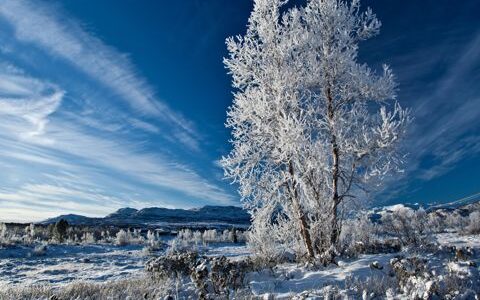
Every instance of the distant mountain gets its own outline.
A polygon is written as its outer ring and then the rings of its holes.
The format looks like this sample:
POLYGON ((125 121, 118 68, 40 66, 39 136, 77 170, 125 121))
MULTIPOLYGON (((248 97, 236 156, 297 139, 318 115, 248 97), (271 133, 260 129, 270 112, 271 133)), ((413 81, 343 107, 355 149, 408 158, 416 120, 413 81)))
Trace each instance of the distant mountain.
POLYGON ((72 214, 65 214, 67 215, 62 215, 52 218, 48 219, 39 223, 44 224, 48 224, 55 223, 61 220, 62 219, 66 220, 69 224, 90 224, 94 222, 97 218, 92 218, 80 215, 72 214))
MULTIPOLYGON (((447 203, 441 204, 421 205, 417 203, 413 204, 398 204, 389 206, 377 207, 374 208, 369 211, 369 216, 372 221, 376 221, 381 220, 382 216, 397 212, 404 210, 413 210, 424 209, 426 213, 431 214, 436 214, 444 217, 451 214, 458 214, 462 216, 466 216, 470 215, 473 211, 480 211, 480 199, 471 197, 467 197, 459 201, 455 201, 447 203)), ((477 197, 480 194, 476 194, 477 197)))
POLYGON ((92 218, 73 214, 63 215, 45 220, 40 224, 49 224, 57 222, 61 219, 65 219, 69 224, 76 225, 117 225, 121 226, 126 225, 164 225, 175 224, 179 225, 186 224, 198 224, 249 225, 250 223, 250 216, 246 211, 239 207, 231 206, 203 206, 205 207, 187 210, 183 209, 173 209, 153 207, 139 210, 132 208, 122 208, 102 218, 92 218))

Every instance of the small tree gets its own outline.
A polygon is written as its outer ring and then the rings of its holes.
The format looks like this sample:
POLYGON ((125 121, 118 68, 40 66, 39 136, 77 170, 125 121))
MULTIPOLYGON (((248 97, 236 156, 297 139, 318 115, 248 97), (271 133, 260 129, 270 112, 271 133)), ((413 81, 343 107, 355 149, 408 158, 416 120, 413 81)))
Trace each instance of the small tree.
POLYGON ((236 90, 233 103, 228 112, 227 126, 233 130, 233 151, 221 160, 227 177, 239 184, 244 205, 252 213, 253 231, 259 234, 262 229, 269 230, 267 234, 278 243, 296 249, 297 253, 311 258, 318 254, 333 253, 339 237, 343 212, 349 201, 368 188, 378 184, 389 172, 401 170, 402 156, 398 154, 397 148, 409 120, 409 113, 396 102, 394 77, 388 67, 384 66, 383 75, 378 75, 365 65, 357 63, 358 43, 379 33, 380 23, 370 9, 360 13, 358 0, 349 3, 341 0, 309 0, 305 7, 287 9, 281 14, 281 8, 288 0, 256 0, 245 35, 227 39, 230 56, 225 59, 225 64, 233 78, 233 86, 236 90), (281 229, 281 233, 272 232, 281 229))
POLYGON ((64 219, 61 219, 55 223, 54 231, 54 235, 56 239, 60 242, 63 242, 66 236, 67 230, 69 226, 68 222, 64 219))

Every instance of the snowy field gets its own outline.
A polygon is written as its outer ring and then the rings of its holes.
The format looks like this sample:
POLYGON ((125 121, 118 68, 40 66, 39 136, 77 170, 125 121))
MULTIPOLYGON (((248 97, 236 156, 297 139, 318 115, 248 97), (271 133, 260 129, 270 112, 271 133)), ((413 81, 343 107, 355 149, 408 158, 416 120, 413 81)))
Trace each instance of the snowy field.
MULTIPOLYGON (((409 257, 415 256, 425 260, 429 270, 436 276, 456 271, 461 276, 467 271, 478 277, 480 261, 480 237, 476 235, 459 235, 455 233, 442 233, 434 235, 439 249, 453 246, 472 248, 475 254, 468 259, 475 264, 475 268, 469 267, 463 262, 456 262, 448 251, 440 253, 424 252, 418 249, 405 249, 400 252, 363 255, 350 259, 340 259, 337 266, 317 267, 293 263, 284 263, 273 268, 247 274, 246 279, 248 290, 251 295, 268 299, 290 299, 295 296, 301 295, 311 299, 321 299, 331 291, 337 295, 350 295, 352 288, 366 282, 379 289, 389 286, 394 278, 390 277, 392 270, 391 260, 398 256, 409 257)), ((33 256, 31 247, 17 247, 0 250, 0 287, 29 286, 40 284, 59 287, 74 282, 96 282, 101 283, 115 281, 140 279, 147 274, 144 270, 145 262, 153 256, 145 254, 142 247, 137 245, 124 246, 102 245, 51 245, 44 256, 33 256)), ((208 256, 225 256, 232 260, 239 260, 251 254, 244 244, 217 243, 200 249, 208 256)), ((183 291, 190 293, 195 290, 192 282, 186 281, 183 285, 183 291)), ((391 299, 404 299, 399 296, 391 299)))
MULTIPOLYGON (((269 295, 274 296, 274 299, 290 299, 294 296, 303 295, 309 299, 324 299, 319 297, 323 297, 333 290, 338 294, 342 294, 346 297, 350 294, 345 290, 353 286, 358 286, 357 282, 369 282, 370 286, 377 286, 380 290, 390 285, 389 281, 395 280, 388 275, 392 272, 390 261, 396 257, 408 257, 415 256, 426 260, 427 269, 431 271, 434 276, 443 276, 448 273, 456 273, 461 279, 466 281, 472 278, 479 279, 480 265, 480 235, 462 236, 455 233, 444 233, 434 236, 440 246, 445 247, 455 246, 472 248, 475 254, 469 261, 474 263, 474 268, 469 267, 467 263, 454 261, 451 254, 445 253, 423 253, 419 250, 411 251, 406 250, 397 253, 362 255, 354 259, 338 261, 338 266, 330 266, 324 269, 318 269, 301 266, 297 264, 285 264, 278 266, 271 271, 250 274, 248 279, 250 288, 254 295, 267 297, 269 295)), ((421 296, 424 291, 418 287, 418 295, 421 296)), ((408 299, 397 295, 394 299, 408 299)), ((466 297, 457 299, 479 299, 466 297)), ((382 297, 372 299, 385 299, 386 295, 382 297)), ((423 287, 423 283, 418 285, 423 287)))
POLYGON ((52 245, 47 248, 46 256, 36 256, 32 255, 32 248, 20 246, 0 250, 0 284, 31 284, 48 283, 59 284, 69 282, 73 280, 87 280, 100 281, 116 279, 124 277, 132 276, 140 270, 142 270, 145 262, 148 257, 143 254, 141 246, 130 246, 120 247, 109 245, 89 245, 85 246, 67 245, 52 245))
MULTIPOLYGON (((0 249, 0 286, 29 285, 48 283, 54 285, 60 285, 75 281, 89 281, 102 282, 111 280, 128 279, 145 275, 144 270, 145 262, 152 256, 144 252, 141 245, 118 246, 112 245, 49 245, 44 256, 33 256, 33 247, 19 246, 0 249)), ((244 244, 232 246, 232 244, 218 244, 206 248, 206 255, 224 255, 231 257, 243 256, 249 254, 244 244)), ((164 254, 158 251, 157 255, 164 254)))

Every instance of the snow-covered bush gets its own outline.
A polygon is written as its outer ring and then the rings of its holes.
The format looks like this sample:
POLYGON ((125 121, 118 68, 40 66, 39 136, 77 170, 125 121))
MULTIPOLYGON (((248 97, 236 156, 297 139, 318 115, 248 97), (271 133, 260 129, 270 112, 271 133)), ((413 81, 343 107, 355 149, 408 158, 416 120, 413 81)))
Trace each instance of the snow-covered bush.
POLYGON ((342 227, 342 231, 340 237, 340 241, 339 250, 344 253, 350 256, 357 254, 359 246, 362 246, 363 248, 367 248, 377 240, 377 230, 376 225, 372 223, 367 214, 360 214, 360 217, 356 218, 352 218, 344 221, 342 227))
POLYGON ((271 214, 267 210, 254 215, 251 228, 247 233, 247 243, 258 258, 265 261, 280 262, 293 259, 296 260, 298 255, 306 255, 306 251, 303 242, 300 240, 292 238, 299 229, 294 222, 290 222, 285 216, 279 214, 272 222, 266 222, 262 213, 271 214))
POLYGON ((125 229, 121 229, 117 232, 116 236, 115 241, 114 243, 119 246, 123 246, 133 244, 145 244, 146 240, 145 239, 141 234, 140 230, 139 229, 135 229, 131 232, 130 229, 124 230, 125 229))
POLYGON ((148 255, 160 250, 164 248, 164 244, 161 241, 158 235, 154 232, 150 230, 148 230, 147 235, 146 245, 143 249, 143 252, 148 255))
POLYGON ((378 276, 369 276, 365 278, 361 278, 352 276, 347 276, 345 280, 345 288, 349 293, 349 295, 354 296, 353 299, 388 299, 388 294, 398 294, 399 287, 397 282, 394 277, 388 276, 383 276, 383 274, 378 276))
POLYGON ((36 236, 35 225, 32 223, 25 227, 25 243, 30 244, 33 242, 36 236))
POLYGON ((478 269, 470 264, 469 262, 451 262, 447 264, 447 274, 441 276, 438 281, 438 288, 439 294, 443 296, 444 299, 480 299, 480 278, 478 269))
POLYGON ((465 229, 467 234, 480 234, 480 211, 474 211, 469 215, 468 220, 469 220, 468 224, 465 229))
POLYGON ((187 252, 181 253, 170 254, 149 260, 146 264, 146 271, 151 273, 154 277, 163 278, 176 278, 180 280, 186 277, 190 278, 196 287, 198 299, 229 299, 230 291, 237 290, 244 286, 245 275, 254 269, 254 262, 248 258, 236 261, 229 261, 225 256, 217 257, 201 257, 195 252, 187 252))
POLYGON ((247 273, 253 270, 253 262, 249 259, 234 261, 229 260, 224 256, 219 257, 209 258, 201 258, 197 261, 196 266, 192 271, 190 277, 196 286, 199 299, 212 299, 212 296, 230 299, 231 292, 239 289, 243 287, 245 283, 244 280, 247 273))
POLYGON ((219 240, 219 236, 216 229, 213 229, 209 230, 205 230, 202 237, 203 241, 207 243, 211 242, 215 242, 219 240))
POLYGON ((235 229, 226 229, 222 232, 219 233, 216 229, 206 230, 202 232, 197 230, 193 231, 187 228, 188 229, 183 229, 178 232, 176 237, 170 244, 170 251, 176 252, 181 251, 198 251, 204 246, 210 243, 220 243, 226 242, 228 243, 245 242, 245 233, 235 229))
POLYGON ((151 272, 155 276, 161 278, 179 277, 184 276, 189 276, 196 265, 197 264, 198 254, 197 252, 186 252, 182 253, 173 253, 149 260, 147 262, 145 267, 146 271, 151 272))
POLYGON ((87 244, 95 244, 97 241, 93 233, 91 232, 85 232, 82 237, 82 243, 87 244))
POLYGON ((32 252, 32 255, 35 256, 42 256, 46 255, 47 249, 47 245, 46 243, 42 243, 42 244, 35 246, 35 247, 32 252))
POLYGON ((392 212, 383 216, 381 220, 382 224, 382 228, 385 232, 384 233, 399 239, 403 246, 411 246, 409 245, 418 246, 428 244, 427 226, 428 222, 426 211, 422 209, 415 210, 405 207, 400 207, 392 212))
POLYGON ((119 246, 124 246, 130 244, 130 242, 132 238, 130 230, 125 231, 125 230, 122 229, 117 232, 116 237, 115 244, 119 246))
POLYGON ((9 244, 8 241, 8 237, 7 233, 8 229, 6 224, 4 223, 0 223, 0 246, 3 245, 9 244))
POLYGON ((430 212, 427 216, 427 227, 431 233, 438 233, 443 232, 446 228, 447 225, 445 221, 445 215, 441 214, 434 211, 430 212))
POLYGON ((445 224, 446 222, 448 228, 451 229, 462 232, 464 229, 468 224, 468 219, 467 219, 458 212, 454 210, 454 212, 447 214, 447 215, 445 219, 445 224))
POLYGON ((478 269, 469 262, 451 262, 447 263, 443 271, 437 265, 435 272, 428 268, 427 260, 416 257, 405 258, 399 257, 391 260, 390 264, 394 275, 398 282, 401 294, 408 299, 479 299, 474 296, 480 293, 480 278, 478 269))

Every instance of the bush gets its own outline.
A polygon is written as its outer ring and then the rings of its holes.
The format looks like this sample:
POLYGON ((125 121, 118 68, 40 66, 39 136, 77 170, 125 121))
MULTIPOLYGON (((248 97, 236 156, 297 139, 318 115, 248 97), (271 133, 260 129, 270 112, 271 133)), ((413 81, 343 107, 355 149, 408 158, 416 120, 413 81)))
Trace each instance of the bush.
POLYGON ((186 253, 181 253, 171 254, 150 260, 146 265, 146 270, 151 273, 154 277, 163 278, 175 278, 179 279, 189 277, 195 285, 199 299, 210 299, 211 295, 222 296, 228 299, 230 294, 231 290, 235 291, 243 287, 246 273, 254 270, 254 263, 251 259, 247 259, 239 261, 229 261, 225 256, 210 258, 212 257, 201 257, 195 252, 190 252, 186 253))
POLYGON ((428 221, 426 212, 422 209, 415 210, 408 208, 401 208, 381 218, 382 225, 382 229, 389 235, 399 239, 399 240, 403 246, 411 246, 409 245, 417 246, 427 244, 427 227, 428 221))
POLYGON ((33 249, 32 254, 34 256, 42 256, 46 255, 47 249, 47 244, 43 243, 44 244, 38 245, 33 249))
POLYGON ((185 276, 189 276, 195 266, 196 266, 198 257, 198 253, 194 252, 188 252, 184 253, 179 253, 171 254, 152 259, 147 262, 145 267, 146 271, 151 272, 155 277, 164 278, 168 278, 172 276, 178 277, 185 276))
POLYGON ((466 229, 466 233, 471 234, 480 234, 480 211, 475 211, 471 213, 468 218, 468 224, 465 229, 466 229))
POLYGON ((121 230, 117 232, 116 237, 115 244, 119 246, 124 246, 130 244, 130 241, 132 237, 130 231, 128 230, 126 231, 122 229, 121 230))

